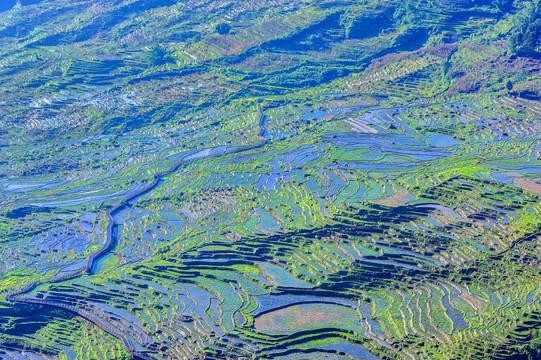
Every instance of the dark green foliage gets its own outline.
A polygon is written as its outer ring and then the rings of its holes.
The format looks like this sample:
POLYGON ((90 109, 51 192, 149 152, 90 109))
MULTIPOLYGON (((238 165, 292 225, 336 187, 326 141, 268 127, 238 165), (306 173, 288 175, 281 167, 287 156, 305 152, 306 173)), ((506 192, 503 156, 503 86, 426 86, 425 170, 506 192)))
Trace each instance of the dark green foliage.
POLYGON ((215 31, 219 34, 224 35, 229 33, 231 29, 231 25, 227 23, 223 22, 219 23, 215 26, 215 31))
POLYGON ((529 360, 534 360, 541 359, 541 337, 538 337, 531 341, 527 350, 528 350, 529 356, 529 360))
POLYGON ((513 53, 522 54, 529 54, 531 55, 536 53, 540 43, 539 39, 541 30, 541 0, 536 0, 527 11, 526 16, 521 21, 521 22, 509 39, 509 45, 513 53))
POLYGON ((316 86, 323 83, 327 83, 339 77, 341 77, 351 72, 351 71, 347 66, 343 66, 327 64, 315 64, 307 62, 299 66, 271 74, 262 82, 271 85, 286 88, 297 88, 309 86, 316 86))
POLYGON ((450 70, 452 66, 451 62, 447 61, 445 61, 440 65, 441 69, 441 80, 445 83, 446 83, 450 82, 451 78, 450 74, 450 70))
POLYGON ((376 36, 380 33, 391 27, 393 23, 393 8, 389 7, 380 12, 373 14, 352 14, 348 13, 341 15, 340 22, 344 27, 345 33, 345 37, 349 39, 362 39, 376 36))
POLYGON ((503 14, 507 13, 512 10, 513 6, 513 0, 494 0, 492 4, 493 4, 495 8, 497 8, 500 13, 503 14))
POLYGON ((170 56, 169 52, 167 50, 163 45, 157 44, 152 47, 151 48, 147 56, 148 60, 150 64, 155 66, 157 65, 161 65, 165 63, 169 60, 170 56))
POLYGON ((413 23, 417 13, 418 13, 415 8, 411 3, 405 2, 396 9, 393 15, 393 20, 397 26, 403 25, 407 25, 413 23))

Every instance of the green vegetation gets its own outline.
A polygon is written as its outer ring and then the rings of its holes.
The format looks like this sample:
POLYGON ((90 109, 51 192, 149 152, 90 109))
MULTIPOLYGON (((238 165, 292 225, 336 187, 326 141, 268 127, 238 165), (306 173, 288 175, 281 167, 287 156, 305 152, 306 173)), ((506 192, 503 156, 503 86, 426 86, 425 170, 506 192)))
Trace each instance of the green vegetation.
POLYGON ((219 34, 224 35, 229 33, 231 29, 231 25, 227 23, 222 22, 215 25, 215 31, 219 34))
POLYGON ((169 53, 165 47, 159 44, 157 44, 150 48, 148 55, 148 59, 150 64, 153 65, 160 65, 165 63, 170 57, 169 53))
POLYGON ((0 358, 12 359, 337 359, 536 359, 540 357, 541 307, 541 90, 539 30, 539 1, 423 1, 270 1, 80 0, 31 0, 0 5, 0 271, 0 358))
POLYGON ((539 56, 541 53, 541 43, 540 39, 541 27, 541 1, 537 0, 525 8, 517 26, 512 33, 509 40, 512 51, 516 53, 525 53, 539 56))

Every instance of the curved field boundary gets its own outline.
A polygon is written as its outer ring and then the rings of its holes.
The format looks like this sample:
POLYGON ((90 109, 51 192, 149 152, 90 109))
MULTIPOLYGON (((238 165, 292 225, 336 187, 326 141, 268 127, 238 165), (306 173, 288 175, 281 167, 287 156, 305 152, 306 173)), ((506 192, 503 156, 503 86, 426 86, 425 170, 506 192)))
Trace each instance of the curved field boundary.
POLYGON ((87 265, 74 271, 46 280, 36 281, 30 283, 22 289, 10 293, 6 295, 6 300, 12 302, 17 302, 44 305, 59 308, 71 312, 95 325, 105 332, 113 336, 122 342, 124 347, 135 359, 146 360, 156 360, 146 355, 144 352, 135 350, 126 336, 96 316, 88 312, 78 309, 74 307, 46 300, 36 299, 20 298, 19 296, 29 292, 36 288, 38 285, 63 281, 74 278, 84 273, 93 274, 94 265, 99 259, 107 254, 112 248, 118 234, 114 235, 114 214, 126 206, 131 201, 156 188, 160 181, 163 177, 175 172, 183 165, 192 161, 218 157, 260 148, 267 144, 268 140, 263 137, 265 130, 264 125, 265 119, 264 108, 260 108, 260 115, 257 125, 259 129, 257 136, 260 141, 256 145, 236 147, 223 153, 214 155, 210 152, 208 155, 204 155, 187 158, 183 158, 166 171, 160 173, 154 174, 153 181, 146 187, 126 197, 117 205, 107 211, 106 215, 109 221, 107 229, 107 238, 103 247, 89 256, 87 265))

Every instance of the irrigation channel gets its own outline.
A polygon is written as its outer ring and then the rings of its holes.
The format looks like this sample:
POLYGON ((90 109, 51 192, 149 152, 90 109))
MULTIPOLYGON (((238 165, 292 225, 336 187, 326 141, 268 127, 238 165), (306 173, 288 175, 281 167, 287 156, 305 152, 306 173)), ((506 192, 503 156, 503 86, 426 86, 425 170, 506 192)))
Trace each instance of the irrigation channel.
POLYGON ((100 259, 113 250, 118 241, 118 233, 114 219, 114 215, 127 206, 132 201, 138 198, 157 187, 163 177, 175 172, 183 165, 192 161, 200 160, 228 155, 241 152, 252 150, 263 147, 268 141, 265 135, 265 121, 264 108, 259 109, 260 115, 257 124, 259 131, 257 135, 260 142, 254 145, 240 146, 226 149, 223 153, 212 154, 213 148, 201 150, 183 158, 166 171, 154 174, 153 180, 149 185, 142 189, 125 197, 120 203, 107 211, 106 215, 108 219, 107 235, 105 243, 103 247, 94 253, 90 255, 86 266, 73 271, 51 279, 32 282, 20 290, 9 293, 6 297, 6 301, 23 303, 44 305, 62 309, 72 313, 88 321, 107 333, 120 340, 125 348, 135 359, 148 360, 155 360, 145 354, 148 352, 136 351, 126 336, 119 331, 91 313, 78 309, 74 307, 47 300, 26 298, 21 296, 31 291, 41 284, 60 282, 71 279, 83 274, 87 274, 92 275, 96 270, 96 264, 100 259))

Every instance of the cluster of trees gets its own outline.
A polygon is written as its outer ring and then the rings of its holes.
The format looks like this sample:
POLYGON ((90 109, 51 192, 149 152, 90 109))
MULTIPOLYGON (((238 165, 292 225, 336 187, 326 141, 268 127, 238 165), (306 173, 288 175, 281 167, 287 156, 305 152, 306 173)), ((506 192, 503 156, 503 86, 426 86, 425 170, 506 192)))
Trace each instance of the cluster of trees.
POLYGON ((537 54, 537 49, 540 45, 541 19, 541 0, 535 0, 532 4, 526 11, 526 15, 521 20, 519 25, 509 39, 509 45, 513 53, 524 54, 537 54))
POLYGON ((157 44, 150 48, 150 50, 147 55, 147 58, 150 64, 155 66, 157 65, 161 65, 165 63, 171 58, 171 54, 170 53, 163 45, 157 44))
POLYGON ((531 341, 528 348, 527 349, 529 357, 528 359, 531 360, 540 359, 541 357, 541 337, 538 337, 531 341))
POLYGON ((215 31, 219 34, 224 35, 229 33, 231 29, 231 25, 227 23, 223 22, 219 22, 215 27, 215 31))
POLYGON ((501 15, 505 14, 509 12, 513 9, 513 0, 494 0, 492 4, 494 5, 497 10, 501 13, 501 15))

